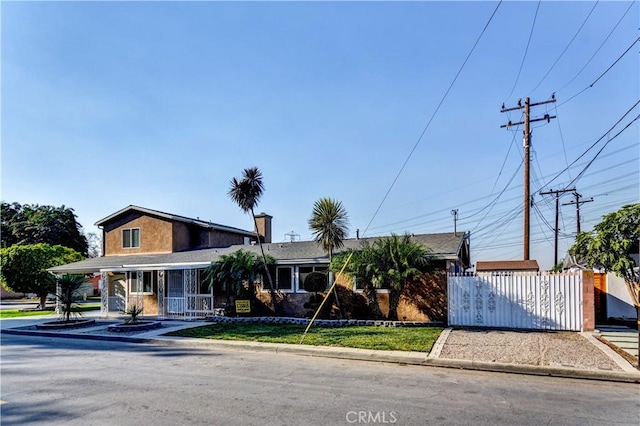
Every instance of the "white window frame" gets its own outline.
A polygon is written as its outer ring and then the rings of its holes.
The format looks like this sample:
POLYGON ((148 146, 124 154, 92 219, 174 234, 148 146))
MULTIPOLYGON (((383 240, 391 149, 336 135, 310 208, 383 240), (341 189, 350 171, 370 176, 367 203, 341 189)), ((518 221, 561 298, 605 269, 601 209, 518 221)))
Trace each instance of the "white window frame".
MULTIPOLYGON (((295 293, 295 277, 296 269, 294 265, 276 265, 276 270, 275 283, 276 291, 280 291, 284 293, 295 293), (290 280, 291 284, 291 289, 283 289, 279 288, 279 277, 281 268, 289 268, 291 272, 290 280)), ((268 287, 266 290, 269 291, 268 287)))
POLYGON ((320 270, 329 270, 329 264, 302 264, 295 266, 295 286, 296 292, 301 293, 308 293, 303 287, 303 283, 300 277, 300 267, 311 267, 313 272, 323 272, 320 270))
POLYGON ((142 271, 142 291, 133 291, 132 286, 134 279, 134 273, 135 275, 135 281, 138 288, 140 287, 137 278, 138 271, 132 271, 127 273, 127 278, 129 294, 142 295, 153 295, 154 282, 157 285, 157 271, 142 271), (144 273, 151 273, 151 282, 150 291, 144 291, 144 273))
POLYGON ((140 227, 137 227, 133 228, 125 228, 121 230, 122 240, 122 248, 125 249, 139 249, 141 244, 141 234, 140 227), (133 237, 132 239, 134 229, 138 231, 138 244, 137 246, 133 246, 133 237), (125 246, 125 231, 129 231, 129 246, 125 246))

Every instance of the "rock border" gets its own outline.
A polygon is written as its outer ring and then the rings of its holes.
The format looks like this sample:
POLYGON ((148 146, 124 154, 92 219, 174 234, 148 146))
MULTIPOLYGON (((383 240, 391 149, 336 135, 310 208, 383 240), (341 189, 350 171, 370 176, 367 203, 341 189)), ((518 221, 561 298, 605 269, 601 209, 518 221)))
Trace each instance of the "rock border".
POLYGON ((73 320, 70 322, 59 321, 47 322, 40 324, 36 324, 36 329, 48 330, 52 330, 67 329, 78 328, 96 324, 95 323, 95 319, 84 319, 82 320, 73 320))
POLYGON ((135 324, 115 324, 107 326, 107 330, 113 332, 134 332, 145 331, 160 328, 163 324, 159 321, 150 321, 152 322, 147 322, 135 324))
MULTIPOLYGON (((362 326, 395 327, 444 327, 444 322, 415 321, 399 321, 377 320, 358 320, 352 319, 344 320, 332 320, 320 319, 314 321, 314 325, 318 326, 327 327, 362 326)), ((311 319, 306 318, 282 317, 236 317, 214 316, 205 318, 205 321, 215 323, 246 323, 269 324, 285 324, 308 325, 311 319)))

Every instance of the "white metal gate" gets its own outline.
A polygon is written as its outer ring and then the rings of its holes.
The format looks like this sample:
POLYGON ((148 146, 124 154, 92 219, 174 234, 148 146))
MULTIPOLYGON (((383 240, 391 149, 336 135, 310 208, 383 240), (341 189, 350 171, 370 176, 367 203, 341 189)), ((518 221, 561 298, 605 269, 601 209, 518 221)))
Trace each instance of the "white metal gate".
POLYGON ((448 324, 454 326, 468 326, 582 331, 582 311, 583 307, 582 276, 580 272, 574 273, 504 273, 489 275, 463 275, 449 274, 447 278, 448 288, 448 324))
POLYGON ((173 270, 168 271, 167 296, 164 301, 167 317, 183 317, 185 312, 185 304, 184 289, 183 274, 183 270, 173 270))
POLYGON ((213 293, 203 294, 200 293, 200 287, 198 277, 199 272, 195 269, 187 270, 168 270, 167 293, 163 300, 164 309, 167 317, 172 318, 191 318, 202 317, 213 314, 214 310, 213 297, 213 293))

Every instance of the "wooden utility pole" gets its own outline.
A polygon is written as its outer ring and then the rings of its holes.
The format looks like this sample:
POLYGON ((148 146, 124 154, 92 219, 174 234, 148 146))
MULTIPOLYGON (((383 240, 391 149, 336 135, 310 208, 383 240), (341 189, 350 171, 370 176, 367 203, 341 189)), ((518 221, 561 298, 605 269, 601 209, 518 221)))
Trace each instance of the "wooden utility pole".
POLYGON ((454 209, 450 211, 453 217, 454 223, 454 236, 457 236, 457 225, 458 213, 458 209, 454 209))
POLYGON ((580 205, 585 203, 592 202, 594 201, 592 197, 590 199, 586 200, 580 201, 580 199, 582 195, 576 192, 574 192, 575 200, 561 205, 571 205, 575 204, 576 206, 576 225, 577 233, 576 235, 580 233, 581 230, 580 225, 580 205))
POLYGON ((530 103, 530 98, 526 96, 524 104, 522 106, 522 100, 518 100, 518 106, 506 109, 503 103, 501 111, 502 113, 515 110, 524 109, 524 121, 514 123, 510 121, 506 124, 500 127, 509 129, 512 126, 524 124, 523 136, 524 158, 524 230, 523 254, 524 260, 530 260, 530 208, 531 204, 530 187, 530 148, 531 136, 530 123, 546 120, 547 122, 556 117, 545 114, 542 118, 530 119, 530 107, 556 102, 554 93, 551 99, 546 101, 534 103, 530 103))
POLYGON ((540 195, 556 194, 555 195, 555 243, 554 266, 558 264, 558 247, 559 225, 559 194, 567 192, 575 191, 575 187, 570 189, 555 190, 550 190, 545 192, 541 192, 540 195))

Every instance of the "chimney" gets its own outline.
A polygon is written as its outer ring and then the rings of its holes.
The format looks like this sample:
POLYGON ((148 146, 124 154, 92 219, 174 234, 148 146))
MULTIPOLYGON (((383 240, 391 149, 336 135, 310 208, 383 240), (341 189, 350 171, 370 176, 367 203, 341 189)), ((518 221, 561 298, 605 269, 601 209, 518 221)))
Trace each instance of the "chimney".
POLYGON ((264 243, 272 243, 272 219, 273 217, 263 212, 255 216, 257 231, 262 237, 264 243))

